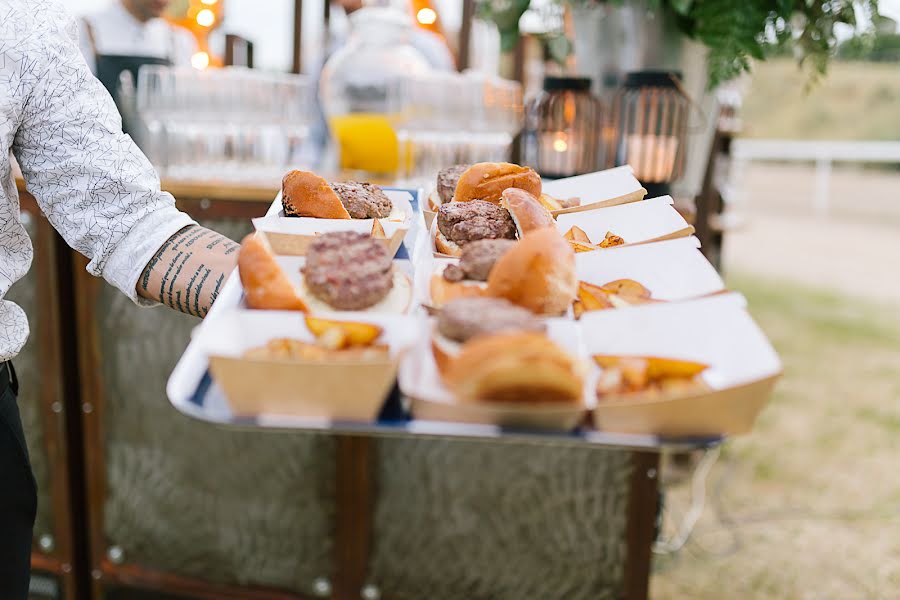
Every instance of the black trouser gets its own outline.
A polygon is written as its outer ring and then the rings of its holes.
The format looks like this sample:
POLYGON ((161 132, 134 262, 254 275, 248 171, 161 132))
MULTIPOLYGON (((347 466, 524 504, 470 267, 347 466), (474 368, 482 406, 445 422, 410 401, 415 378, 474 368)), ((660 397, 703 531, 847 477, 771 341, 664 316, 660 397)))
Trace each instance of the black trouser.
POLYGON ((9 362, 0 364, 0 445, 0 597, 4 600, 24 600, 28 593, 32 533, 37 504, 36 485, 31 469, 24 435, 17 404, 18 383, 9 362))

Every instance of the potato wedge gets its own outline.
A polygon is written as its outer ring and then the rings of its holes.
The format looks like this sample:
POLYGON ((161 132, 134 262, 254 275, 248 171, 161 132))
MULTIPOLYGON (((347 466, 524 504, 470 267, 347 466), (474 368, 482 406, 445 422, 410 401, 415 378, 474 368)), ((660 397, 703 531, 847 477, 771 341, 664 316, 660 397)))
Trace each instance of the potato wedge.
POLYGON ((639 359, 646 361, 648 378, 653 381, 677 378, 693 378, 707 369, 709 365, 693 361, 660 357, 640 356, 636 357, 632 356, 594 355, 593 359, 597 365, 604 369, 618 367, 626 360, 639 359))
POLYGON ((564 235, 565 239, 572 241, 581 242, 585 243, 590 244, 591 242, 586 232, 577 226, 572 226, 564 235))
POLYGON ((579 300, 574 300, 573 303, 573 315, 576 320, 580 319, 585 310, 583 303, 579 300))
POLYGON ((651 291, 637 281, 630 279, 618 279, 600 286, 604 291, 622 296, 641 298, 651 298, 651 291))
POLYGON ((378 239, 386 239, 386 233, 378 218, 373 219, 373 224, 371 232, 371 237, 378 239))
POLYGON ((546 208, 551 211, 561 210, 563 208, 558 200, 544 193, 542 193, 539 198, 539 202, 546 208))
POLYGON ((599 249, 598 247, 587 243, 578 241, 568 240, 573 249, 576 253, 585 252, 589 252, 594 251, 599 249))
POLYGON ((609 231, 608 231, 603 239, 598 246, 601 248, 605 248, 617 246, 625 244, 625 240, 621 237, 616 235, 609 231))
POLYGON ((374 324, 357 322, 339 321, 307 316, 305 320, 307 327, 325 347, 333 350, 356 346, 370 346, 383 332, 382 328, 374 324), (336 328, 340 333, 330 333, 336 328))
POLYGON ((589 287, 585 286, 583 282, 579 282, 578 297, 584 311, 602 310, 607 309, 614 308, 614 306, 609 300, 606 293, 597 294, 589 287))

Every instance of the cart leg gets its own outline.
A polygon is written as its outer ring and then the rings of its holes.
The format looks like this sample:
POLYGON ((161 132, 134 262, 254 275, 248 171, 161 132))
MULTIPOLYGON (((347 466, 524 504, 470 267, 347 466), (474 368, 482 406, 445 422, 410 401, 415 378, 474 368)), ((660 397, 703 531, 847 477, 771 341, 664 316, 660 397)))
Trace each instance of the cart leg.
POLYGON ((652 545, 657 533, 658 482, 659 454, 654 452, 631 452, 633 468, 630 485, 626 534, 626 544, 627 548, 623 599, 628 600, 646 600, 648 596, 652 545))
POLYGON ((372 439, 364 436, 341 435, 337 437, 336 466, 336 494, 335 577, 332 600, 358 600, 366 578, 372 534, 373 480, 372 439))

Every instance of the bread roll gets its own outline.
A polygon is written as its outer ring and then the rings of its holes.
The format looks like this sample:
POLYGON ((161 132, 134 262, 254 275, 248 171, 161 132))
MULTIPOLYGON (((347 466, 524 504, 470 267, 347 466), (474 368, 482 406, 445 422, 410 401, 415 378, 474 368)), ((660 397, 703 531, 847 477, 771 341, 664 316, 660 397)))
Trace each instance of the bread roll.
POLYGON ((282 205, 286 216, 308 217, 334 219, 347 219, 351 218, 338 196, 325 179, 311 172, 292 170, 284 176, 282 184, 282 205))
POLYGON ((492 202, 496 204, 500 202, 502 192, 508 188, 515 188, 522 189, 538 197, 541 193, 541 180, 539 175, 530 168, 508 163, 478 163, 468 168, 461 176, 456 187, 454 202, 464 202, 478 199, 492 202))
POLYGON ((549 227, 555 227, 555 221, 551 213, 532 195, 528 192, 517 188, 508 188, 502 192, 500 204, 510 213, 520 237, 533 230, 549 227))
POLYGON ((566 312, 576 296, 577 286, 574 251, 556 227, 535 230, 524 235, 522 239, 496 262, 488 278, 487 295, 504 298, 538 314, 551 315, 560 315, 566 312))
POLYGON ((580 403, 583 396, 583 370, 576 360, 544 335, 537 333, 503 333, 476 338, 465 344, 455 357, 438 349, 434 356, 443 355, 439 360, 446 363, 443 373, 444 382, 460 401, 483 401, 529 403, 580 403))
POLYGON ((457 257, 461 255, 462 247, 456 243, 446 238, 442 232, 438 229, 435 235, 435 247, 437 251, 446 255, 457 257))
POLYGON ((307 305, 301 298, 297 290, 277 263, 268 242, 262 234, 250 234, 243 239, 238 256, 238 271, 243 288, 246 305, 251 309, 308 311, 307 305))
POLYGON ((431 306, 439 307, 457 298, 470 297, 480 297, 486 295, 486 283, 478 281, 463 281, 453 282, 446 280, 440 273, 436 273, 431 276, 430 287, 431 306))

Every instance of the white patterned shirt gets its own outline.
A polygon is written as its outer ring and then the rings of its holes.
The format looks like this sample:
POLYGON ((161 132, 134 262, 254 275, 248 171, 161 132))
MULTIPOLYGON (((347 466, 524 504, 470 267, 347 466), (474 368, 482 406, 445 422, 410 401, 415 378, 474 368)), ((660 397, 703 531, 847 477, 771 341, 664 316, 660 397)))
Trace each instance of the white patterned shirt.
POLYGON ((15 356, 28 338, 29 329, 23 309, 3 298, 13 283, 26 275, 33 257, 32 244, 20 220, 19 201, 9 159, 10 149, 20 164, 28 191, 34 195, 44 215, 70 246, 90 259, 87 271, 106 280, 139 304, 153 304, 137 296, 136 283, 146 264, 167 239, 194 221, 176 209, 172 196, 160 191, 160 180, 147 159, 121 130, 121 121, 111 97, 89 70, 79 50, 77 25, 56 0, 0 0, 0 361, 15 356))

